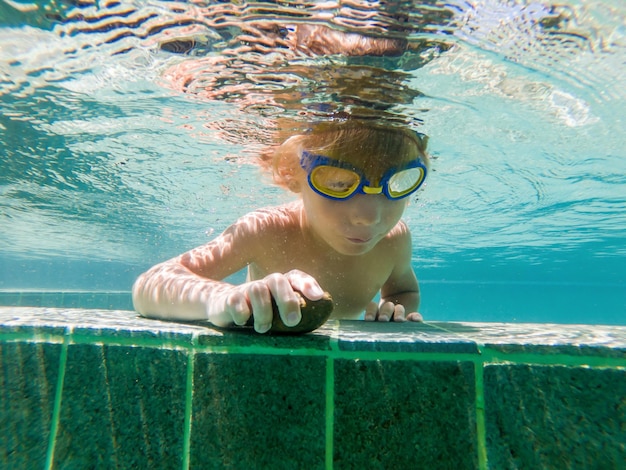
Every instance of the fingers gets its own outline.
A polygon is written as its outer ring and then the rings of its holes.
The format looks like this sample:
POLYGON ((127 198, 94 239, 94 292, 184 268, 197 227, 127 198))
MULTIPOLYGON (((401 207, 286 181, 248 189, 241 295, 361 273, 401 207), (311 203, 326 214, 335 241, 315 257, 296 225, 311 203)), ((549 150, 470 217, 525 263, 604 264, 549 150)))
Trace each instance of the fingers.
POLYGON ((404 306, 400 304, 395 304, 391 302, 383 302, 380 306, 374 302, 370 302, 366 308, 364 319, 367 321, 376 321, 387 322, 392 320, 395 322, 399 322, 414 321, 419 322, 424 321, 420 313, 414 312, 407 314, 404 306))
POLYGON ((289 281, 292 288, 302 293, 306 297, 311 300, 318 300, 322 298, 324 294, 324 291, 318 283, 316 279, 309 275, 299 270, 293 270, 285 274, 285 276, 289 281))
POLYGON ((391 302, 384 302, 379 308, 378 317, 378 321, 388 321, 392 320, 399 321, 404 321, 404 307, 398 303, 397 305, 391 302), (396 319, 396 315, 398 316, 396 319))
POLYGON ((397 307, 401 307, 403 315, 404 311, 404 307, 400 305, 396 305, 391 302, 385 302, 379 306, 376 302, 372 301, 367 306, 365 310, 365 314, 364 319, 367 321, 382 321, 386 322, 393 318, 397 307))
POLYGON ((264 279, 274 299, 278 308, 279 314, 284 324, 288 327, 297 325, 301 321, 300 298, 295 291, 290 279, 287 275, 275 274, 271 274, 264 279))
MULTIPOLYGON (((300 291, 306 297, 312 300, 320 300, 325 293, 314 278, 298 270, 293 270, 284 275, 278 273, 270 274, 261 280, 249 282, 228 291, 224 311, 218 310, 209 314, 210 321, 219 326, 226 326, 232 322, 238 325, 245 325, 252 315, 255 330, 260 333, 265 333, 271 329, 274 316, 272 299, 274 300, 283 323, 289 328, 298 325, 302 319, 300 297, 296 291, 300 291)), ((404 305, 387 301, 379 305, 373 301, 366 306, 364 318, 367 321, 422 322, 424 318, 417 312, 411 312, 407 314, 404 305)))
POLYGON ((413 312, 408 315, 407 315, 406 319, 409 321, 419 322, 423 322, 423 318, 421 314, 417 312, 413 312))
MULTIPOLYGON (((271 297, 268 287, 261 281, 254 281, 239 286, 231 291, 227 296, 224 307, 224 314, 231 320, 227 323, 233 322, 238 325, 244 325, 253 316, 255 330, 260 333, 265 333, 271 328, 273 316, 271 297)), ((222 325, 214 320, 212 321, 219 326, 228 326, 222 325)))
POLYGON ((273 312, 270 292, 266 284, 258 280, 250 283, 247 292, 254 320, 254 329, 259 333, 265 333, 271 329, 273 317, 273 312))
POLYGON ((367 321, 375 321, 377 317, 378 313, 378 305, 375 301, 370 301, 365 310, 365 314, 364 319, 367 321))
MULTIPOLYGON (((276 273, 268 276, 261 280, 249 282, 237 287, 227 298, 225 309, 228 317, 237 325, 244 325, 253 315, 254 329, 260 333, 265 333, 271 329, 273 320, 273 310, 272 299, 276 304, 282 321, 287 327, 295 326, 301 322, 300 298, 286 275, 276 273)), ((303 281, 315 287, 317 283, 312 277, 313 281, 307 280, 303 281)))
POLYGON ((377 321, 381 321, 385 322, 389 321, 389 320, 393 314, 393 304, 387 302, 380 305, 378 311, 377 317, 377 321))
POLYGON ((398 304, 394 306, 394 310, 393 319, 396 322, 405 322, 406 320, 406 314, 405 309, 403 305, 398 304))
POLYGON ((226 312, 235 324, 240 325, 244 325, 250 316, 251 312, 246 296, 240 292, 233 292, 227 297, 225 307, 226 312))

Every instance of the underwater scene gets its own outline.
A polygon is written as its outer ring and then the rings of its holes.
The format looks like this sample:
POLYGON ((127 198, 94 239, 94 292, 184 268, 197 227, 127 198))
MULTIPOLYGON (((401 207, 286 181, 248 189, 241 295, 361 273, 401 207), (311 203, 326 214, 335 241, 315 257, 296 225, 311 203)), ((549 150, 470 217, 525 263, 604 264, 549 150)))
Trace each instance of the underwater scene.
MULTIPOLYGON (((420 282, 424 320, 626 324, 626 3, 621 0, 581 1, 464 0, 380 1, 42 1, 0 0, 0 296, 18 292, 111 292, 129 296, 135 278, 151 266, 213 239, 239 217, 257 208, 282 204, 299 197, 275 184, 261 158, 292 134, 306 132, 311 126, 357 118, 407 127, 427 137, 431 164, 425 184, 411 198, 403 217, 413 236, 412 265, 420 282)), ((232 282, 245 280, 242 272, 232 282)))

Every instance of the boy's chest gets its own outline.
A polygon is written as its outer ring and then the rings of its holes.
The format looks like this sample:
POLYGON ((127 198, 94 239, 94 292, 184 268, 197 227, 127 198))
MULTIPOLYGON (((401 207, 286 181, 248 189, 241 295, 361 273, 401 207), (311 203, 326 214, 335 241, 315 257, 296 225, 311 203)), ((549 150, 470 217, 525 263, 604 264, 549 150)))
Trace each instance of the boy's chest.
POLYGON ((351 316, 360 314, 388 279, 393 268, 392 258, 376 251, 360 256, 338 256, 310 253, 302 247, 298 250, 291 250, 278 252, 250 266, 250 274, 253 279, 259 279, 276 272, 285 273, 294 269, 300 270, 314 277, 324 290, 330 292, 340 313, 351 316))

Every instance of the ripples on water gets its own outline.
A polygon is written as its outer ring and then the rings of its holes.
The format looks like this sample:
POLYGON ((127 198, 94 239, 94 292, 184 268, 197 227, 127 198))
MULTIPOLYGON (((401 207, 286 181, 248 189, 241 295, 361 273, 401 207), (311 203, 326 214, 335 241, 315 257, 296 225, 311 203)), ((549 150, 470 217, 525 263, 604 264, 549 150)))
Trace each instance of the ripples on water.
POLYGON ((503 260, 532 259, 535 248, 558 252, 592 249, 599 258, 626 257, 624 245, 626 162, 623 133, 626 92, 624 75, 626 7, 619 1, 541 3, 498 0, 465 1, 229 2, 20 2, 0 1, 0 94, 2 101, 1 134, 0 252, 25 257, 99 258, 149 264, 195 245, 262 200, 268 204, 283 202, 287 196, 269 186, 251 163, 260 150, 310 122, 336 118, 344 113, 408 124, 429 135, 435 172, 406 215, 416 237, 416 261, 428 265, 454 264, 454 255, 496 248, 503 260), (361 35, 375 38, 377 52, 362 49, 361 35), (349 49, 349 56, 336 53, 339 42, 349 49))

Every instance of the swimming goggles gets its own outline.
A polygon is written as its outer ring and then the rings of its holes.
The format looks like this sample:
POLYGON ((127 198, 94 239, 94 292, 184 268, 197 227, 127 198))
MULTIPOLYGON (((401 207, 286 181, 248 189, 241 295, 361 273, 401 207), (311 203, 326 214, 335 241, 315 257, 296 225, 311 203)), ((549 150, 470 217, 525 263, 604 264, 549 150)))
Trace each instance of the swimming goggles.
POLYGON ((308 174, 308 183, 315 192, 327 198, 338 200, 348 199, 358 192, 365 194, 384 194, 388 199, 393 200, 404 198, 418 190, 425 180, 427 169, 420 157, 399 167, 389 168, 381 178, 378 186, 372 186, 363 171, 349 163, 336 160, 322 155, 318 155, 303 151, 300 162, 301 166, 308 174))

